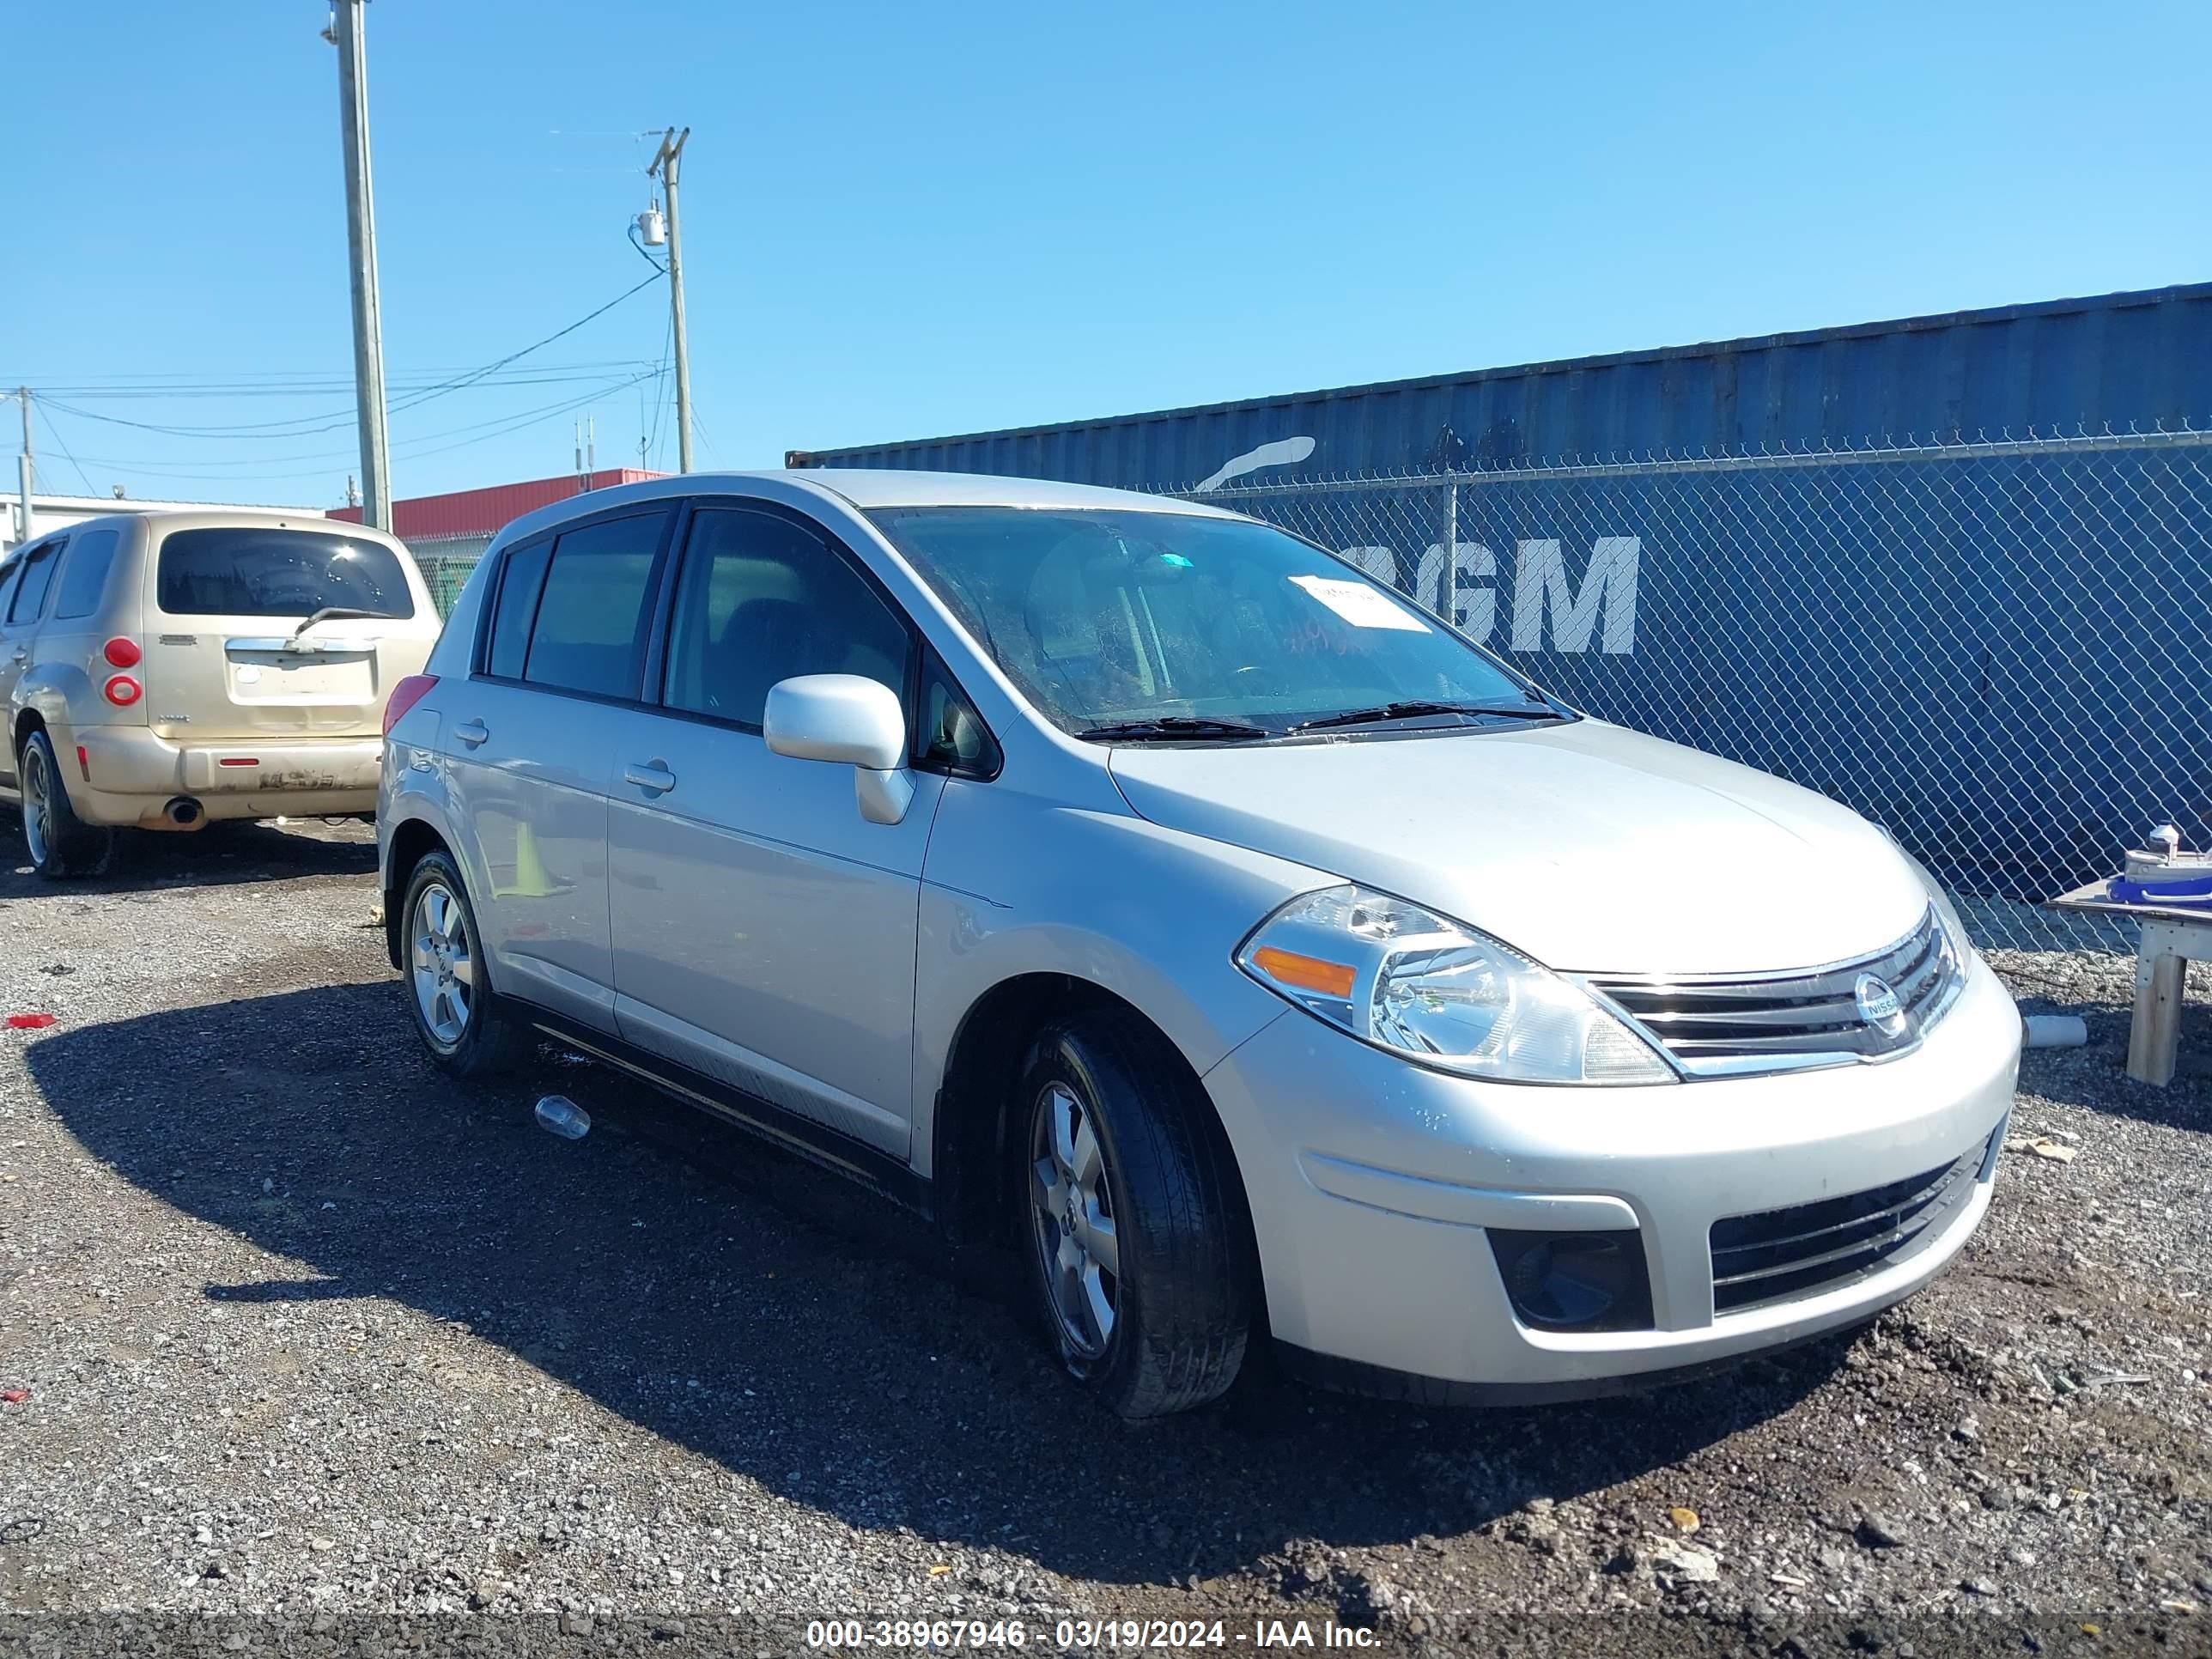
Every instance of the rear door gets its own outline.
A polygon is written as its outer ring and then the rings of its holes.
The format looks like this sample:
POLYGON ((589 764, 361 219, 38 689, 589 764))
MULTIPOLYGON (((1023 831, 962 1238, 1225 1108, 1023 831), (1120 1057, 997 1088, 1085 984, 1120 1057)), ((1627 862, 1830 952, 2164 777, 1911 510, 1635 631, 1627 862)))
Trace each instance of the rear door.
POLYGON ((35 659, 34 648, 40 617, 67 540, 64 538, 39 544, 13 562, 16 574, 0 610, 0 710, 7 709, 19 678, 35 659))
POLYGON ((606 848, 609 786, 617 739, 637 702, 670 507, 658 503, 593 519, 504 550, 486 598, 472 673, 443 703, 440 740, 481 933, 500 990, 605 1030, 614 1029, 606 848))
MULTIPOLYGON (((46 557, 45 548, 34 547, 0 565, 0 720, 10 722, 0 730, 0 739, 5 739, 12 730, 11 699, 17 683, 31 659, 32 629, 12 624, 8 618, 34 564, 46 557)), ((0 782, 11 789, 15 786, 15 757, 11 742, 0 740, 0 782)), ((46 558, 46 570, 51 574, 52 561, 46 558)))
POLYGON ((147 561, 145 670, 148 711, 154 725, 174 742, 376 737, 392 680, 421 668, 437 623, 404 555, 381 541, 337 528, 273 523, 186 527, 167 531, 147 561), (391 635, 408 643, 396 656, 383 649, 391 635))

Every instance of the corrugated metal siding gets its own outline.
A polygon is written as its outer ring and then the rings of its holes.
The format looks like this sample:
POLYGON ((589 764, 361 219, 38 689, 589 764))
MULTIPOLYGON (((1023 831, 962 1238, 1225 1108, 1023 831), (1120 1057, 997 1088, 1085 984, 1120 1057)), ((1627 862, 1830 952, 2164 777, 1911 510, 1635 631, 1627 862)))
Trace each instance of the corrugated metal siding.
MULTIPOLYGON (((596 471, 582 479, 574 474, 394 501, 394 534, 409 544, 489 536, 519 516, 591 489, 655 478, 665 475, 634 468, 596 471)), ((361 507, 334 508, 330 517, 359 523, 361 507)))
POLYGON ((1254 476, 1332 476, 1664 453, 1735 453, 2036 430, 2212 424, 2212 283, 1341 388, 1092 421, 812 453, 795 452, 793 463, 972 471, 1131 487, 1188 486, 1258 445, 1299 435, 1316 441, 1310 460, 1254 476))

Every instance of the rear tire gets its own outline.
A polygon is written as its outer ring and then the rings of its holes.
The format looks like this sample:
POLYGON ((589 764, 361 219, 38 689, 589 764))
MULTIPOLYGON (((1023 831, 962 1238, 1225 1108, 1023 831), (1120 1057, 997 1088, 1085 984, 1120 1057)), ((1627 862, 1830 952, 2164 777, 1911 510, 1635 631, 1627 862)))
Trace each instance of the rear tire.
POLYGON ((475 915, 461 877, 451 857, 441 849, 425 853, 409 874, 401 912, 400 959, 416 1033, 433 1062, 454 1077, 471 1079, 510 1070, 530 1051, 529 1036, 506 1012, 490 986, 475 915))
POLYGON ((116 836, 112 829, 85 823, 76 814, 68 795, 66 782, 47 733, 36 729, 27 735, 18 751, 16 771, 25 841, 32 865, 42 878, 58 880, 101 876, 110 868, 116 836))
POLYGON ((1130 1420, 1158 1417, 1202 1406, 1230 1389, 1243 1360, 1257 1306, 1255 1254, 1242 1186, 1209 1102, 1180 1057, 1158 1032, 1132 1012, 1103 1009, 1052 1022, 1037 1035, 1021 1068, 1016 1140, 1031 1310, 1046 1341, 1074 1377, 1109 1409, 1130 1420))

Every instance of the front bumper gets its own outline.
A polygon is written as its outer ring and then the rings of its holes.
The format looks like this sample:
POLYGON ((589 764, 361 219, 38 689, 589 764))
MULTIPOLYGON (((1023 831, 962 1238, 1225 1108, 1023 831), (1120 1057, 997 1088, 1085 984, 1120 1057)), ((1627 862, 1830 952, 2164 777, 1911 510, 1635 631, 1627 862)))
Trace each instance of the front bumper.
POLYGON ((88 823, 112 825, 158 823, 162 806, 180 795, 198 800, 210 820, 365 813, 375 809, 382 742, 375 737, 295 739, 264 738, 209 743, 175 743, 149 727, 118 726, 56 732, 56 744, 74 810, 88 823))
POLYGON ((1954 1258, 1988 1208, 1995 1160, 1978 1164, 1969 1192, 1905 1252, 1860 1279, 1737 1312, 1715 1313, 1711 1228, 1718 1220, 1864 1192, 1954 1163, 1989 1144, 2009 1109, 2019 1058, 2019 1018, 2002 987, 1977 958, 1960 998, 1916 1051, 1886 1063, 1640 1088, 1555 1088, 1490 1084, 1437 1073, 1362 1044, 1299 1012, 1288 1011, 1211 1069, 1205 1080, 1229 1131, 1250 1200, 1274 1336, 1337 1369, 1455 1385, 1504 1400, 1597 1391, 1623 1379, 1697 1370, 1852 1325, 1921 1288, 1954 1258), (1485 1230, 1637 1231, 1650 1277, 1650 1329, 1571 1333, 1531 1328, 1515 1315, 1485 1230))

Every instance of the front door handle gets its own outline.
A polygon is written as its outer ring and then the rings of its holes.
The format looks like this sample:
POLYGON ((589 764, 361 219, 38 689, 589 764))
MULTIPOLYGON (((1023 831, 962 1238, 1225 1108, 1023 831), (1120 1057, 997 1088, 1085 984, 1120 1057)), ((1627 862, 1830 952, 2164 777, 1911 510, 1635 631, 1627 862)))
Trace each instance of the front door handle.
POLYGON ((490 734, 488 728, 480 720, 469 720, 453 727, 453 737, 472 748, 487 742, 490 734))
POLYGON ((626 766, 623 775, 627 783, 655 793, 665 793, 673 789, 677 782, 676 775, 662 762, 657 759, 642 764, 634 763, 626 766))

